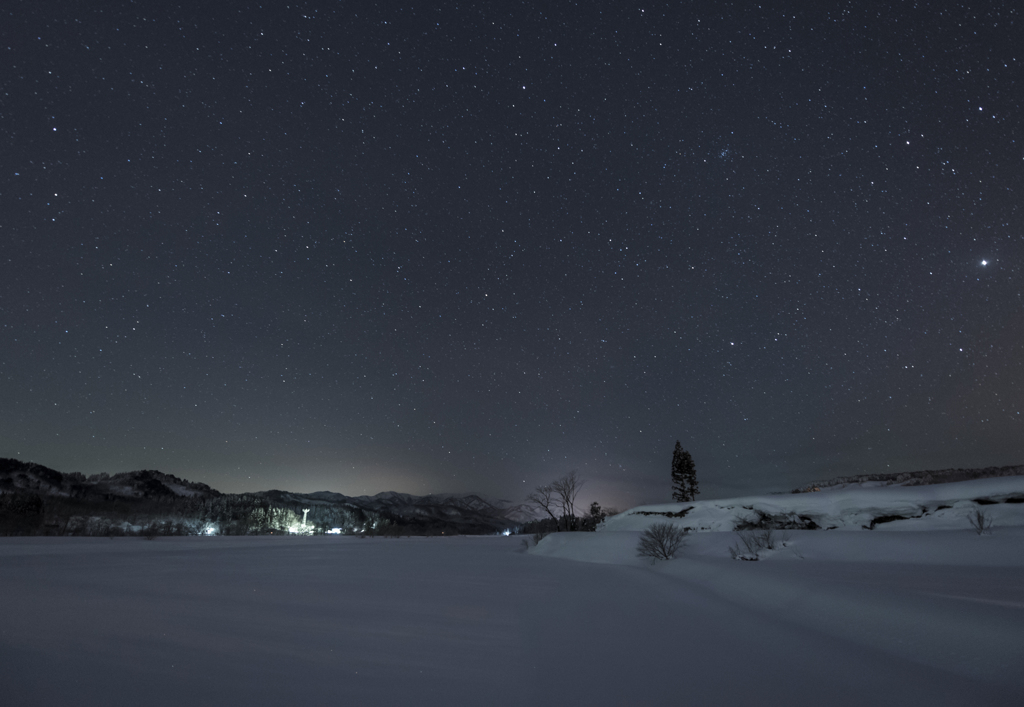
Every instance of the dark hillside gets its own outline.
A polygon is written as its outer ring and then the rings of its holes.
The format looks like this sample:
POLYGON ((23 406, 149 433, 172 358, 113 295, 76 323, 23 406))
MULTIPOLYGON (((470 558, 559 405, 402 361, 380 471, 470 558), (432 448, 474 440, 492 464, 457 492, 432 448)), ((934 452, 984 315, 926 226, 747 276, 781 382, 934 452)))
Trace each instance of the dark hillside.
POLYGON ((465 534, 491 534, 519 524, 527 517, 522 509, 469 494, 436 495, 419 497, 392 491, 369 497, 351 497, 329 492, 301 494, 275 490, 241 494, 224 494, 208 486, 152 470, 85 476, 78 473, 63 473, 41 465, 12 459, 0 459, 0 534, 110 535, 326 533, 416 535, 465 534))

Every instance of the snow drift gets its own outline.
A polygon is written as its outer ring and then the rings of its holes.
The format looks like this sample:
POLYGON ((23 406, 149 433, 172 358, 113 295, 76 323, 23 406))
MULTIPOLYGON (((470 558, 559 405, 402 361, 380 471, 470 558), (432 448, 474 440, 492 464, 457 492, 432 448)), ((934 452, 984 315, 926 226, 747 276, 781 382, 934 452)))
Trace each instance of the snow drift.
POLYGON ((716 532, 767 526, 783 529, 878 530, 948 530, 969 528, 969 515, 982 508, 997 526, 1024 526, 1024 475, 922 486, 847 487, 816 492, 745 497, 636 507, 606 520, 598 532, 634 531, 643 530, 655 522, 671 522, 695 532, 716 532))

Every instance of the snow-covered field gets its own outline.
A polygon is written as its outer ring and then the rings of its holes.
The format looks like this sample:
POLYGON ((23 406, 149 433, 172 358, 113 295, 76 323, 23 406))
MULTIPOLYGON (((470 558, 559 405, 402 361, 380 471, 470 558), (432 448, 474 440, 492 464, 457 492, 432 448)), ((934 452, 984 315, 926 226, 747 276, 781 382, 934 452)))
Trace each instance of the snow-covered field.
POLYGON ((1024 527, 996 524, 991 535, 978 535, 966 527, 928 532, 790 530, 788 545, 753 563, 728 559, 734 532, 694 533, 677 559, 652 565, 634 555, 640 528, 551 535, 526 554, 518 537, 363 539, 353 537, 71 538, 0 538, 0 690, 3 705, 816 705, 1019 705, 1024 689, 1024 527))

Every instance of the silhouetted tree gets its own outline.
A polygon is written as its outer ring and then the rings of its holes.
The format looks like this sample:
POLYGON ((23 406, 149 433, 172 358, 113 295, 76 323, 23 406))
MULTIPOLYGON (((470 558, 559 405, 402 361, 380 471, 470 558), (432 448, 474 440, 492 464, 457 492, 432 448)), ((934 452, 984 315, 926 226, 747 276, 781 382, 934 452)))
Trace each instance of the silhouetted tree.
POLYGON ((555 521, 557 530, 577 530, 579 525, 575 510, 575 499, 584 483, 575 470, 549 484, 537 487, 533 492, 526 497, 527 502, 538 512, 542 512, 555 521))
POLYGON ((550 520, 554 521, 557 527, 558 520, 557 509, 557 498, 553 488, 550 484, 546 485, 538 486, 535 490, 526 496, 527 503, 533 508, 535 512, 541 512, 549 516, 550 520))
POLYGON ((600 524, 607 516, 606 512, 602 509, 599 503, 595 501, 591 503, 588 514, 581 520, 581 529, 587 531, 595 531, 600 524))
POLYGON ((699 492, 695 466, 691 454, 681 447, 681 443, 677 440, 673 454, 671 471, 672 483, 672 495, 674 501, 681 502, 694 501, 699 492))
POLYGON ((579 476, 578 471, 574 470, 551 484, 557 494, 566 526, 566 530, 578 530, 578 519, 576 515, 575 499, 585 482, 579 476))

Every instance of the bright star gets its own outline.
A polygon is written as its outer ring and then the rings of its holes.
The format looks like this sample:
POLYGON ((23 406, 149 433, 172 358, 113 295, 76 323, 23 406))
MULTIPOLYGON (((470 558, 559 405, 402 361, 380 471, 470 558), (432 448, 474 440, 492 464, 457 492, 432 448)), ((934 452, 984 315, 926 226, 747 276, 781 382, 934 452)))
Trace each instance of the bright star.
POLYGON ((988 262, 987 260, 982 260, 981 263, 982 266, 987 266, 988 262))

